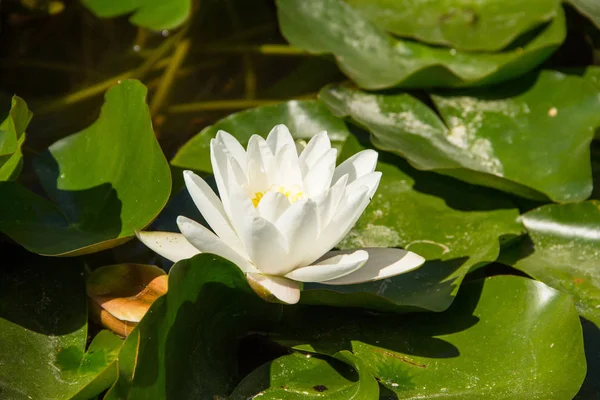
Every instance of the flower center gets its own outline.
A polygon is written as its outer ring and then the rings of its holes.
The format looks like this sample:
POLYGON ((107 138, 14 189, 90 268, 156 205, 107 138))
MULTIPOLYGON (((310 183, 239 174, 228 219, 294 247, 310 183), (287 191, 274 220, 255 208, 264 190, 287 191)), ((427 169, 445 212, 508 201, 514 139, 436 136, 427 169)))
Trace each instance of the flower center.
POLYGON ((284 195, 289 201, 292 204, 301 199, 307 198, 299 186, 295 185, 290 188, 278 185, 272 185, 270 188, 263 192, 256 192, 252 198, 252 202, 255 208, 257 207, 262 199, 266 193, 271 192, 278 192, 284 195))

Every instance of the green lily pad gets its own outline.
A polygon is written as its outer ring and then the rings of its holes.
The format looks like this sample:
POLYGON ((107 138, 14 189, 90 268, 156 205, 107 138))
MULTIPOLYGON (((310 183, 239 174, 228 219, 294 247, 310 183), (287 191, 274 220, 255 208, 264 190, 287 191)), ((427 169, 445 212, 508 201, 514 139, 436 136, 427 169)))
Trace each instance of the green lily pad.
POLYGON ((600 327, 600 201, 594 200, 577 204, 559 205, 546 205, 522 215, 522 220, 532 240, 526 240, 502 253, 499 261, 512 266, 545 283, 572 296, 580 314, 600 327))
POLYGON ((17 184, 10 182, 0 183, 0 230, 30 251, 46 255, 75 255, 91 253, 115 246, 133 237, 134 232, 143 228, 153 220, 168 200, 171 184, 169 167, 153 133, 149 111, 145 103, 146 89, 139 81, 125 80, 108 91, 100 116, 94 124, 80 132, 69 136, 55 143, 35 161, 36 172, 50 200, 40 196, 17 184))
POLYGON ((567 2, 574 6, 577 10, 588 18, 600 29, 600 3, 595 0, 567 0, 567 2))
POLYGON ((469 51, 497 51, 506 47, 519 36, 555 18, 561 1, 553 0, 537 0, 525 2, 518 0, 501 1, 487 0, 474 2, 461 0, 434 1, 428 0, 413 1, 379 0, 344 0, 375 25, 395 35, 412 38, 423 42, 447 46, 469 51))
POLYGON ((595 128, 600 126, 600 97, 597 90, 585 79, 553 71, 543 71, 501 85, 467 91, 437 93, 431 97, 444 122, 427 105, 407 94, 375 94, 340 85, 325 86, 320 96, 338 116, 348 116, 371 132, 375 146, 403 156, 418 169, 431 170, 472 183, 492 187, 536 200, 551 199, 558 202, 571 202, 584 200, 591 195, 592 185, 589 145, 593 137, 595 128))
POLYGON ((119 356, 119 378, 107 394, 104 400, 117 399, 202 399, 225 398, 233 389, 238 381, 236 361, 237 339, 251 330, 265 328, 281 314, 282 304, 266 303, 251 291, 242 272, 233 264, 219 257, 208 254, 200 254, 190 259, 181 261, 174 265, 169 274, 169 292, 154 302, 148 312, 128 337, 119 356))
POLYGON ((342 350, 349 350, 365 364, 391 398, 449 399, 572 399, 584 380, 586 369, 581 324, 570 297, 543 284, 526 278, 510 276, 497 276, 463 285, 457 299, 447 311, 440 314, 413 314, 398 316, 361 314, 347 310, 307 307, 303 309, 285 309, 284 320, 286 324, 279 333, 269 336, 280 344, 298 350, 330 355, 342 350))
MULTIPOLYGON (((594 66, 587 66, 584 70, 580 70, 575 72, 583 77, 586 80, 590 83, 594 85, 600 95, 600 67, 594 66)), ((600 126, 598 126, 595 132, 595 139, 600 141, 600 126)))
POLYGON ((260 107, 233 114, 204 129, 186 143, 182 147, 171 161, 172 165, 177 167, 191 169, 201 172, 212 173, 212 168, 210 162, 210 140, 215 137, 217 132, 222 129, 235 136, 245 148, 250 138, 254 133, 265 137, 274 126, 283 123, 287 125, 296 140, 303 140, 307 141, 314 135, 326 129, 333 145, 340 150, 348 134, 348 129, 342 120, 335 118, 322 102, 313 100, 306 101, 291 101, 273 105, 260 107))
POLYGON ((107 18, 119 16, 132 13, 130 20, 132 24, 154 30, 162 30, 175 28, 183 24, 190 14, 191 10, 191 0, 171 0, 167 1, 159 0, 82 0, 83 4, 98 17, 107 18))
POLYGON ((600 67, 596 66, 587 66, 581 73, 582 77, 588 81, 589 82, 595 85, 598 90, 600 90, 600 67))
POLYGON ((414 41, 397 39, 385 33, 382 28, 368 21, 367 17, 342 0, 278 0, 277 4, 280 27, 283 34, 292 45, 314 53, 333 53, 341 70, 360 86, 366 89, 380 89, 398 86, 407 88, 436 87, 460 87, 491 84, 515 78, 535 68, 555 51, 565 38, 565 18, 562 10, 558 8, 556 17, 536 35, 525 43, 498 53, 471 53, 431 46, 414 41))
POLYGON ((25 131, 32 117, 32 114, 24 100, 17 96, 12 97, 11 109, 6 117, 0 125, 0 181, 7 181, 16 179, 20 172, 23 162, 23 158, 21 148, 26 136, 25 131))
MULTIPOLYGON (((517 220, 519 213, 515 206, 504 196, 490 190, 469 185, 436 174, 416 171, 399 158, 381 153, 377 169, 383 172, 383 178, 374 199, 354 228, 338 247, 345 249, 364 247, 404 247, 431 260, 415 271, 382 281, 356 285, 332 286, 305 284, 301 299, 303 303, 364 307, 388 311, 443 310, 450 305, 465 274, 472 268, 495 260, 499 252, 499 241, 520 234, 522 227, 517 220), (436 215, 436 221, 434 225, 422 215, 436 215)), ((264 135, 276 124, 285 123, 297 138, 308 138, 323 129, 327 130, 336 147, 343 147, 338 157, 340 161, 366 148, 354 134, 350 134, 343 121, 334 117, 320 101, 294 101, 275 106, 260 107, 231 115, 205 130, 185 144, 171 163, 176 166, 206 173, 211 173, 209 142, 218 129, 225 129, 245 144, 252 133, 264 135)))
MULTIPOLYGON (((600 200, 600 142, 597 140, 592 143, 591 147, 592 163, 592 171, 594 183, 594 187, 590 199, 600 200)), ((597 139, 598 137, 600 132, 600 128, 596 134, 597 139)))
POLYGON ((115 362, 122 340, 108 331, 102 331, 94 338, 86 353, 87 327, 86 296, 81 264, 25 255, 21 257, 14 257, 11 262, 3 265, 0 286, 0 397, 13 400, 44 399, 72 399, 87 400, 100 393, 112 383, 117 375, 115 362))
MULTIPOLYGON (((402 247, 425 257, 428 261, 417 270, 381 281, 341 286, 330 286, 318 284, 304 284, 301 303, 362 307, 387 311, 411 311, 420 310, 443 311, 451 304, 465 275, 472 269, 494 261, 498 256, 501 244, 514 238, 522 232, 522 225, 517 221, 519 213, 514 204, 500 193, 462 183, 453 179, 426 172, 416 171, 399 158, 387 153, 380 153, 377 169, 383 173, 379 187, 370 204, 355 226, 337 247, 344 249, 367 247, 402 247)), ((355 136, 348 136, 342 155, 343 159, 365 148, 355 136)))
POLYGON ((335 354, 333 359, 318 357, 297 353, 281 357, 258 368, 243 380, 230 397, 231 400, 245 400, 257 397, 264 400, 299 399, 324 398, 334 400, 354 400, 375 399, 379 398, 379 390, 377 382, 360 359, 346 350, 335 354), (352 365, 357 370, 354 371, 348 364, 352 365))

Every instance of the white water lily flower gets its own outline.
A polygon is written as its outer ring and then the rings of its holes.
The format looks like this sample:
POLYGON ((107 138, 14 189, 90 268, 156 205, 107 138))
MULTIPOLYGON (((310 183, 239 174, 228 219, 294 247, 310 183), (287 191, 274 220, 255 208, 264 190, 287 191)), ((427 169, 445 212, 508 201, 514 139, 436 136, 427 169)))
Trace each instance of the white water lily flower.
POLYGON ((314 136, 300 153, 288 129, 282 124, 272 129, 266 140, 257 135, 251 137, 246 151, 238 141, 227 132, 219 131, 210 144, 212 166, 220 198, 213 191, 205 181, 190 171, 184 171, 185 184, 194 202, 214 232, 181 215, 177 220, 181 234, 165 232, 141 232, 137 235, 143 243, 161 255, 175 262, 202 252, 217 254, 235 263, 246 275, 250 286, 263 298, 292 304, 299 301, 302 282, 317 282, 328 285, 354 284, 382 279, 413 270, 423 264, 424 259, 415 253, 393 248, 369 248, 352 251, 329 251, 341 241, 354 225, 369 203, 379 184, 382 172, 375 171, 378 154, 373 150, 363 150, 335 167, 337 149, 332 148, 326 132, 321 132, 314 136))

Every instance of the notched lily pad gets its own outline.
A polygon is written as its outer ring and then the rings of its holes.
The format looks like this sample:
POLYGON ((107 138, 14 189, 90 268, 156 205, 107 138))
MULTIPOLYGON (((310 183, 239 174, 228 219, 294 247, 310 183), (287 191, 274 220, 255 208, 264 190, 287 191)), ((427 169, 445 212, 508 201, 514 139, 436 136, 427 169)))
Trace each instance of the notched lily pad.
POLYGON ((367 89, 381 89, 393 87, 417 88, 444 87, 462 87, 484 85, 505 81, 521 75, 535 68, 554 52, 563 41, 566 33, 564 12, 559 7, 555 18, 535 35, 524 43, 497 53, 471 53, 431 46, 414 41, 397 39, 384 32, 383 28, 369 21, 367 17, 342 0, 279 0, 277 4, 280 27, 283 34, 292 45, 316 53, 330 53, 334 55, 341 70, 361 87, 367 89))
POLYGON ((584 79, 554 71, 541 71, 501 85, 467 91, 436 93, 430 97, 442 117, 443 122, 432 109, 408 94, 375 94, 340 85, 331 85, 324 88, 320 95, 336 115, 348 117, 371 132, 374 144, 378 147, 403 156, 416 168, 446 174, 471 183, 492 187, 536 200, 550 199, 559 202, 572 202, 584 200, 590 196, 592 187, 589 145, 600 122, 600 97, 596 88, 584 79))
POLYGON ((86 129, 56 142, 35 161, 36 172, 49 200, 21 186, 11 182, 0 183, 0 230, 30 251, 46 255, 66 255, 71 256, 95 252, 118 245, 130 239, 136 230, 142 229, 153 220, 168 200, 171 184, 169 167, 153 133, 149 111, 145 103, 146 89, 139 81, 127 80, 113 87, 106 93, 105 102, 98 120, 86 129))

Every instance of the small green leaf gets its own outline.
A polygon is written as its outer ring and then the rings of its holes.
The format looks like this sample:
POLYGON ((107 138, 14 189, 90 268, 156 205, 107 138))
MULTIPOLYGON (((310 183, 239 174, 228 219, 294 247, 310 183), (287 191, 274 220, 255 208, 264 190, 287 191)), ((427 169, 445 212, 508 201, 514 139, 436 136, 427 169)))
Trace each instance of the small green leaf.
POLYGON ((491 84, 511 79, 532 70, 553 53, 565 38, 565 17, 562 10, 558 8, 556 17, 535 36, 523 44, 498 53, 471 53, 431 46, 414 41, 398 39, 387 34, 358 11, 342 0, 278 0, 277 4, 279 21, 282 33, 292 45, 316 53, 333 53, 342 71, 364 89, 381 89, 398 86, 407 88, 434 87, 460 87, 491 84))
POLYGON ((502 253, 499 261, 510 265, 547 284, 572 296, 580 314, 600 327, 600 201, 593 200, 577 204, 559 205, 546 205, 522 215, 522 220, 532 240, 526 240, 502 253))
POLYGON ((298 350, 330 355, 342 350, 349 350, 367 366, 390 398, 447 399, 572 399, 583 382, 586 371, 581 325, 576 311, 569 297, 541 283, 526 278, 510 276, 497 276, 463 285, 457 299, 448 310, 440 314, 376 315, 347 310, 308 307, 284 309, 285 326, 280 333, 273 333, 270 337, 280 344, 298 350))
POLYGON ((257 397, 264 400, 324 398, 334 400, 354 400, 375 399, 379 398, 379 390, 378 385, 374 378, 368 371, 362 360, 347 351, 342 351, 334 355, 334 359, 295 353, 281 357, 258 368, 245 378, 230 397, 231 400, 245 400, 257 397), (354 366, 355 370, 348 365, 354 366))
POLYGON ((495 0, 486 0, 474 2, 466 2, 462 0, 433 1, 429 0, 344 0, 352 7, 374 24, 393 34, 403 37, 413 38, 423 42, 447 46, 469 51, 497 51, 506 47, 519 36, 555 18, 560 5, 558 0, 536 0, 524 2, 520 0, 511 0, 499 2, 495 0))
POLYGON ((14 180, 19 174, 22 166, 23 158, 21 149, 22 145, 25 140, 25 131, 32 117, 32 114, 24 100, 17 96, 13 96, 11 108, 6 117, 0 125, 0 182, 14 180))
POLYGON ((36 172, 51 201, 11 182, 0 183, 0 189, 4 195, 0 198, 0 229, 29 250, 43 255, 76 255, 94 252, 115 246, 131 238, 135 231, 143 228, 153 220, 165 204, 169 196, 171 183, 169 167, 153 133, 149 111, 145 103, 146 89, 139 81, 127 80, 109 90, 99 119, 89 127, 78 133, 69 136, 55 143, 35 161, 36 172))
POLYGON ((175 28, 182 24, 188 18, 191 11, 191 0, 130 0, 126 1, 120 0, 82 0, 84 5, 89 9, 97 16, 102 18, 118 16, 133 13, 130 19, 130 23, 153 30, 162 30, 175 28))
POLYGON ((537 200, 551 199, 560 202, 582 201, 590 196, 592 187, 589 145, 596 127, 600 126, 600 97, 596 88, 584 79, 554 71, 542 71, 502 85, 466 91, 438 93, 430 96, 444 121, 440 119, 432 109, 408 94, 374 94, 345 86, 333 85, 322 89, 321 97, 337 115, 348 116, 371 132, 375 146, 403 156, 418 169, 431 170, 469 182, 495 188, 537 200))
POLYGON ((169 274, 169 292, 154 302, 148 312, 127 338, 119 357, 119 379, 104 399, 133 399, 137 400, 172 399, 210 399, 228 396, 238 381, 236 359, 237 339, 253 329, 262 329, 278 317, 283 306, 264 302, 251 291, 242 272, 233 264, 219 257, 208 254, 200 254, 188 260, 181 261, 174 265, 169 274))
POLYGON ((85 353, 87 335, 86 297, 84 287, 82 265, 78 262, 69 262, 33 256, 29 254, 13 258, 12 262, 3 265, 0 283, 0 367, 0 397, 13 400, 45 399, 62 400, 73 399, 86 400, 104 391, 116 379, 116 367, 114 363, 123 340, 106 331, 99 332, 85 353))

